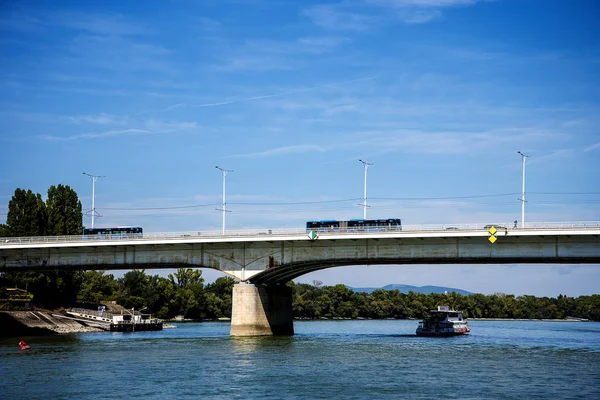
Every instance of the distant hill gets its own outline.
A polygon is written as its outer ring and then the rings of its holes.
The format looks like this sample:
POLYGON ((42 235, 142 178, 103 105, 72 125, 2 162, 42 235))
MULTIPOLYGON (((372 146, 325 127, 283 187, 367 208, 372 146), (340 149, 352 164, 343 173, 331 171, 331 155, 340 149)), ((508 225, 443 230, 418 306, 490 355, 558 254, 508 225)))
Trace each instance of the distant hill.
POLYGON ((417 293, 421 293, 426 294, 435 293, 442 294, 446 291, 449 293, 455 292, 462 295, 469 295, 473 293, 461 289, 445 287, 435 286, 420 286, 422 287, 408 285, 398 284, 390 284, 380 288, 355 288, 347 286, 355 292, 361 292, 370 293, 378 289, 391 290, 397 289, 403 293, 407 293, 410 291, 417 293))

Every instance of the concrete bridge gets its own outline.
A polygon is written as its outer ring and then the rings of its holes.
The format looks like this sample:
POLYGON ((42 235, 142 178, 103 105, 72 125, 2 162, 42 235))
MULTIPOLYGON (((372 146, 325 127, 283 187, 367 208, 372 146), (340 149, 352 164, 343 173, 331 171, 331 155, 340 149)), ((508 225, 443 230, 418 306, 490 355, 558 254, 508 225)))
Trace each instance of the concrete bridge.
POLYGON ((439 225, 404 226, 402 231, 326 231, 309 233, 303 229, 253 230, 218 232, 146 233, 137 237, 97 240, 80 236, 17 238, 5 238, 0 245, 0 271, 72 269, 93 270, 194 267, 215 269, 238 279, 242 282, 234 287, 231 332, 232 336, 279 334, 293 334, 293 317, 291 307, 291 295, 284 283, 307 273, 327 268, 351 265, 455 264, 464 263, 491 264, 528 263, 600 263, 600 222, 581 222, 577 223, 529 223, 527 228, 509 228, 511 224, 496 224, 491 234, 489 225, 480 224, 443 226, 439 225))

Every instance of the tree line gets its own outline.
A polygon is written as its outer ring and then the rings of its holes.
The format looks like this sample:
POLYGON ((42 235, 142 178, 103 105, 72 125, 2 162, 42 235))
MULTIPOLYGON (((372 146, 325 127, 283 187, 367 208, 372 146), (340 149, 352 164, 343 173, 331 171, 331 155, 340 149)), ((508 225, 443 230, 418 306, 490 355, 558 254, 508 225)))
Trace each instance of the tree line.
MULTIPOLYGON (((36 306, 52 309, 80 304, 95 305, 107 301, 114 301, 127 308, 144 309, 160 318, 167 319, 180 315, 195 320, 231 317, 231 296, 235 279, 225 276, 206 286, 201 271, 184 267, 165 277, 146 274, 144 270, 132 270, 117 278, 102 271, 71 271, 65 270, 0 273, 0 288, 15 287, 26 289, 33 294, 36 306)), ((317 281, 313 285, 290 282, 286 284, 291 288, 295 317, 307 319, 336 318, 394 319, 422 318, 439 305, 448 305, 472 318, 562 319, 568 316, 600 321, 600 295, 582 296, 576 298, 560 295, 556 298, 499 294, 490 295, 474 294, 467 296, 455 293, 441 294, 403 293, 397 290, 377 290, 371 293, 355 292, 343 285, 323 286, 317 281)), ((0 236, 79 235, 83 229, 81 205, 76 193, 68 186, 58 185, 49 188, 46 202, 30 190, 17 189, 9 204, 6 224, 0 224, 0 236)))
MULTIPOLYGON (((546 319, 561 319, 572 317, 600 321, 600 295, 582 296, 575 298, 562 295, 554 298, 527 295, 519 296, 498 293, 491 295, 476 294, 462 295, 454 292, 445 294, 408 292, 404 293, 397 290, 376 290, 370 293, 355 292, 344 285, 323 286, 319 283, 309 284, 287 282, 292 292, 292 305, 295 318, 304 319, 420 319, 426 316, 440 305, 446 305, 463 312, 467 318, 546 319)), ((200 269, 182 268, 166 277, 146 274, 145 270, 132 270, 117 278, 103 271, 73 271, 69 286, 65 284, 58 288, 52 287, 44 277, 53 273, 41 272, 7 273, 0 279, 0 286, 10 287, 28 285, 33 294, 36 305, 43 307, 95 306, 108 301, 114 301, 126 308, 143 309, 162 319, 171 319, 182 315, 185 319, 201 320, 231 317, 232 291, 236 281, 230 277, 222 277, 206 285, 200 269), (58 291, 61 295, 50 300, 58 291)))
POLYGON ((444 294, 426 294, 414 292, 403 293, 398 290, 376 290, 370 293, 355 292, 344 285, 326 286, 303 284, 296 284, 292 282, 288 284, 293 289, 293 307, 296 318, 312 319, 327 318, 404 319, 413 318, 420 319, 428 315, 430 310, 436 309, 440 305, 446 305, 463 312, 466 317, 471 318, 543 319, 562 319, 568 317, 584 318, 600 322, 600 295, 582 296, 576 298, 560 295, 556 298, 538 297, 529 295, 517 296, 499 293, 491 295, 478 294, 462 295, 455 292, 444 294))

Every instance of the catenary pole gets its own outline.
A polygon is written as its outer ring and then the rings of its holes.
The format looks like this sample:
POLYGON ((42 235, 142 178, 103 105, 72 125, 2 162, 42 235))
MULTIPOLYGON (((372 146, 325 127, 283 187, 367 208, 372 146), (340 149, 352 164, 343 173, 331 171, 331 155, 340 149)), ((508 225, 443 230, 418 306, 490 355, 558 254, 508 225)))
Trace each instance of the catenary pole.
POLYGON ((525 155, 520 151, 516 152, 521 155, 522 161, 522 194, 521 199, 520 199, 522 204, 521 217, 521 228, 525 228, 525 174, 526 158, 530 157, 529 155, 525 155))
POLYGON ((228 170, 217 166, 214 167, 218 169, 222 172, 223 185, 222 183, 223 190, 222 199, 222 208, 219 210, 222 211, 222 235, 226 234, 225 233, 226 213, 227 212, 226 207, 226 179, 227 173, 232 172, 234 171, 232 170, 228 170))
POLYGON ((95 217, 97 216, 101 216, 96 212, 95 205, 95 184, 98 178, 104 178, 105 176, 94 175, 84 172, 81 173, 90 177, 92 181, 92 200, 91 219, 91 227, 93 230, 95 222, 95 217))
POLYGON ((374 165, 374 163, 370 163, 365 161, 361 159, 358 160, 363 164, 364 168, 364 190, 363 203, 358 205, 363 205, 363 219, 367 218, 367 173, 368 166, 374 165))

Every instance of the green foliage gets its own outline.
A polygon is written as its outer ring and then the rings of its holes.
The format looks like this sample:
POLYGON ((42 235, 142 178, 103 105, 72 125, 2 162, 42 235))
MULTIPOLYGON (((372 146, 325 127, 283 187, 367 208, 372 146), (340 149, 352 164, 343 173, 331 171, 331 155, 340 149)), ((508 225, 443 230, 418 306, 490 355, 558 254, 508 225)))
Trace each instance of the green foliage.
POLYGON ((82 274, 82 281, 80 290, 77 298, 78 302, 85 303, 98 303, 104 300, 110 300, 117 291, 118 289, 118 285, 112 274, 105 274, 104 271, 87 271, 82 274))
POLYGON ((235 280, 229 277, 221 277, 205 287, 202 271, 189 268, 181 268, 166 278, 155 275, 151 276, 146 274, 144 270, 133 270, 126 273, 122 278, 116 279, 111 275, 96 271, 88 271, 82 275, 81 289, 78 298, 79 302, 89 302, 96 303, 106 300, 114 300, 125 308, 144 309, 160 318, 167 319, 180 315, 185 318, 194 320, 225 318, 231 317, 231 299, 233 287, 235 280))
POLYGON ((0 225, 0 237, 10 237, 10 230, 8 226, 9 225, 1 224, 0 225))
MULTIPOLYGON (((16 189, 14 194, 9 203, 6 225, 0 225, 0 236, 6 237, 81 234, 82 228, 82 220, 81 205, 75 192, 68 186, 51 186, 48 192, 48 201, 44 203, 40 194, 35 194, 30 190, 16 189)), ((84 273, 74 271, 60 270, 61 271, 28 272, 8 273, 2 278, 11 285, 26 288, 34 295, 34 303, 39 306, 49 308, 55 308, 63 306, 69 306, 75 302, 80 289, 84 273)))
POLYGON ((33 295, 34 303, 39 306, 51 309, 63 306, 68 306, 75 303, 78 291, 80 291, 82 274, 78 272, 62 270, 63 271, 51 271, 39 272, 35 271, 27 272, 8 272, 3 275, 3 284, 7 287, 17 287, 28 290, 33 295))
POLYGON ((194 270, 190 268, 185 269, 180 267, 175 274, 169 274, 169 278, 173 284, 179 288, 186 288, 199 285, 201 289, 202 288, 204 280, 202 277, 202 272, 199 270, 194 270))
POLYGON ((600 321, 600 294, 596 294, 589 296, 582 296, 576 299, 574 306, 574 310, 573 316, 589 319, 595 321, 600 321))
POLYGON ((46 207, 48 219, 47 235, 81 235, 83 227, 82 205, 79 200, 76 192, 67 185, 60 184, 57 186, 51 186, 48 190, 48 196, 46 202, 46 207))
POLYGON ((7 223, 9 235, 14 237, 33 236, 41 236, 46 234, 47 228, 47 215, 45 203, 43 202, 40 194, 35 194, 30 190, 16 189, 14 194, 10 201, 8 206, 7 223))
POLYGON ((203 306, 204 300, 203 286, 204 280, 202 277, 202 272, 198 270, 179 268, 175 274, 169 274, 169 280, 176 289, 174 299, 172 305, 175 309, 177 315, 182 315, 186 318, 197 319, 202 319, 207 317, 203 306))
POLYGON ((537 297, 527 295, 518 297, 513 295, 499 294, 490 295, 476 294, 466 296, 455 293, 443 294, 402 293, 397 290, 388 291, 380 289, 369 294, 363 293, 354 293, 342 285, 318 287, 306 284, 296 284, 292 282, 287 285, 292 288, 293 307, 296 318, 316 319, 321 318, 369 318, 373 319, 396 318, 422 318, 428 315, 430 310, 435 309, 440 305, 447 305, 464 312, 465 316, 473 318, 550 319, 562 319, 566 317, 584 318, 596 321, 600 320, 600 295, 584 296, 577 298, 570 298, 562 295, 557 298, 537 297))
POLYGON ((234 279, 230 277, 221 277, 216 279, 214 283, 207 285, 205 292, 205 313, 207 319, 226 318, 231 318, 232 297, 233 287, 235 283, 234 279))
POLYGON ((146 275, 144 270, 133 270, 126 273, 122 278, 118 279, 118 292, 115 300, 125 308, 130 308, 134 307, 140 309, 145 306, 145 298, 148 293, 148 289, 149 277, 146 275))
MULTIPOLYGON (((469 318, 561 319, 567 317, 585 318, 596 321, 600 321, 600 295, 584 296, 573 298, 561 295, 556 298, 538 297, 527 295, 517 297, 499 293, 491 295, 475 294, 466 296, 455 293, 443 294, 402 293, 397 290, 377 290, 371 293, 356 293, 343 285, 327 286, 289 283, 292 293, 293 310, 296 318, 309 319, 332 318, 357 319, 388 319, 423 318, 439 305, 447 305, 461 311, 469 318)), ((113 275, 97 271, 90 271, 73 275, 64 272, 40 273, 36 272, 8 273, 0 277, 0 286, 14 287, 16 282, 20 282, 18 287, 26 289, 45 300, 46 304, 62 304, 69 301, 68 294, 77 291, 79 301, 96 303, 106 300, 115 300, 126 308, 144 309, 160 318, 167 319, 180 315, 194 320, 225 318, 231 317, 232 292, 235 281, 232 277, 222 277, 205 286, 201 271, 189 268, 181 268, 167 278, 147 275, 144 270, 133 270, 116 280, 113 275)))

